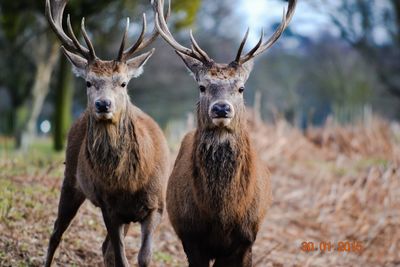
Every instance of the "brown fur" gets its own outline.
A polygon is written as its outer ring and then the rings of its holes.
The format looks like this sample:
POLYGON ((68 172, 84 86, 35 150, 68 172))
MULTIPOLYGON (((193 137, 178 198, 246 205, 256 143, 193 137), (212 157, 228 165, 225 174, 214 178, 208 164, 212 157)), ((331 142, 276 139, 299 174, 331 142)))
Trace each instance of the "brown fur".
MULTIPOLYGON (((69 134, 66 155, 66 169, 58 209, 57 217, 48 247, 45 266, 49 267, 52 263, 56 249, 60 243, 63 234, 70 224, 83 202, 88 199, 101 210, 107 233, 102 249, 105 266, 129 267, 124 246, 124 238, 131 222, 139 222, 141 226, 142 240, 138 256, 138 266, 143 267, 149 266, 151 260, 153 235, 160 222, 164 207, 165 189, 169 163, 169 153, 166 141, 161 130, 153 120, 130 102, 127 89, 129 81, 140 76, 147 61, 154 54, 154 49, 136 56, 133 55, 149 46, 157 36, 156 30, 148 37, 139 39, 132 47, 125 51, 125 46, 129 29, 129 19, 116 60, 102 60, 97 57, 92 44, 85 31, 84 20, 82 20, 82 30, 87 48, 81 45, 73 32, 66 35, 63 29, 63 12, 68 0, 53 1, 46 0, 46 17, 62 43, 63 52, 72 65, 74 74, 84 79, 87 87, 87 109, 72 127, 69 134), (72 40, 67 35, 71 36, 72 40)), ((141 37, 145 34, 146 29, 144 21, 141 37)))
MULTIPOLYGON (((253 150, 245 120, 244 98, 245 86, 253 67, 253 59, 269 48, 278 39, 291 20, 297 0, 290 0, 288 10, 276 32, 264 44, 261 37, 260 42, 243 57, 243 52, 249 31, 245 35, 234 61, 228 64, 215 63, 199 45, 191 34, 192 48, 187 48, 177 42, 168 29, 167 23, 158 16, 156 26, 162 37, 171 45, 193 75, 199 87, 200 98, 197 112, 198 122, 197 129, 184 138, 169 181, 167 192, 167 208, 171 222, 182 243, 191 267, 208 267, 211 261, 215 260, 214 267, 252 267, 252 246, 271 200, 270 175, 253 150)), ((158 12, 163 15, 163 1, 158 0, 158 12)))
POLYGON ((119 62, 113 61, 101 61, 99 60, 90 65, 90 71, 98 75, 105 76, 111 76, 116 72, 123 72, 125 71, 124 66, 124 64, 119 64, 119 62))
POLYGON ((121 82, 129 81, 128 73, 137 65, 129 66, 125 63, 104 61, 99 60, 88 66, 86 80, 91 81, 92 86, 88 87, 88 108, 73 125, 68 136, 65 176, 61 193, 58 214, 53 233, 51 237, 45 266, 50 266, 56 249, 62 236, 84 200, 88 199, 95 205, 101 209, 108 233, 102 248, 106 266, 129 266, 124 251, 123 237, 131 222, 140 222, 142 229, 142 244, 138 255, 139 266, 149 266, 152 252, 152 239, 156 228, 160 221, 164 208, 167 177, 169 170, 169 151, 166 141, 160 128, 151 118, 130 102, 126 87, 120 87, 121 82), (100 116, 95 107, 96 99, 107 98, 112 99, 112 117, 107 119, 100 116))
POLYGON ((198 129, 186 135, 182 143, 181 148, 168 184, 167 197, 167 208, 171 222, 183 245, 191 266, 208 266, 210 260, 216 259, 215 266, 251 266, 251 247, 266 213, 267 208, 271 202, 271 192, 269 172, 264 165, 258 158, 252 146, 245 122, 245 109, 239 105, 236 109, 238 113, 230 125, 228 129, 223 129, 212 127, 207 114, 208 100, 202 99, 199 104, 198 111, 198 129))
POLYGON ((85 136, 75 137, 75 127, 71 129, 70 139, 84 139, 78 155, 79 160, 76 168, 78 175, 78 181, 80 188, 93 203, 99 203, 97 190, 103 190, 107 193, 136 192, 149 189, 157 192, 157 198, 160 202, 159 204, 153 203, 152 208, 158 208, 162 209, 162 187, 166 182, 165 175, 168 165, 168 149, 161 131, 152 119, 135 107, 129 105, 127 114, 122 115, 118 124, 114 124, 107 122, 97 122, 87 111, 83 116, 81 120, 77 122, 77 127, 85 127, 86 131, 85 136), (155 181, 150 181, 150 179, 158 179, 155 181))

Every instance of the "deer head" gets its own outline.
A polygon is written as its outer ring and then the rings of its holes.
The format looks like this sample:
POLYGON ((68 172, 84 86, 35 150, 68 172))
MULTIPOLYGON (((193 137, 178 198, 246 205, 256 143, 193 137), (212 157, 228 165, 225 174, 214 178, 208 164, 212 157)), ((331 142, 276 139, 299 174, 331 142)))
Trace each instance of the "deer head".
MULTIPOLYGON (((67 17, 67 34, 64 30, 62 24, 64 10, 68 0, 46 0, 46 15, 51 27, 58 37, 62 44, 62 50, 72 65, 74 74, 86 80, 88 100, 88 109, 97 121, 105 121, 116 122, 126 107, 126 102, 130 100, 127 91, 127 86, 130 80, 139 76, 142 74, 144 65, 154 52, 154 49, 148 52, 135 56, 134 55, 147 47, 155 40, 158 35, 156 26, 150 36, 145 38, 146 29, 147 27, 145 14, 143 14, 143 21, 141 33, 135 44, 126 50, 125 49, 129 26, 129 17, 127 20, 125 32, 123 36, 117 58, 114 60, 102 60, 97 57, 92 43, 86 31, 84 17, 81 23, 81 30, 87 47, 83 46, 78 40, 72 28, 69 14, 67 17)), ((156 11, 156 5, 153 3, 153 10, 156 11)), ((169 15, 169 13, 162 19, 166 20, 169 15)))
POLYGON ((159 14, 163 14, 164 0, 157 0, 156 26, 160 34, 163 38, 176 52, 182 59, 186 66, 193 75, 199 86, 200 94, 200 99, 198 107, 198 117, 199 127, 231 129, 239 125, 244 118, 244 104, 243 93, 245 89, 245 84, 252 70, 254 58, 260 55, 272 46, 279 38, 287 27, 294 13, 297 0, 289 0, 288 12, 284 12, 282 22, 273 35, 265 42, 263 41, 264 33, 261 33, 261 38, 254 48, 244 55, 242 53, 248 37, 249 31, 248 29, 243 40, 241 43, 235 60, 228 64, 223 64, 215 63, 208 55, 198 44, 190 30, 190 37, 192 45, 190 49, 178 43, 174 38, 169 30, 165 19, 159 14))

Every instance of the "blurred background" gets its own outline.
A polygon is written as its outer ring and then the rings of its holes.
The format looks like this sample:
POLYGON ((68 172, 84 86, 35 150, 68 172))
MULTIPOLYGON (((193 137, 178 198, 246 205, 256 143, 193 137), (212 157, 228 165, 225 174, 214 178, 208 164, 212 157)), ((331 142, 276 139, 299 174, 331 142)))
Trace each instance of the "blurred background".
MULTIPOLYGON (((272 172, 272 182, 275 200, 257 240, 253 253, 255 266, 400 266, 400 123, 400 0, 299 0, 295 15, 289 27, 273 48, 257 59, 245 92, 251 134, 262 159, 272 172), (364 251, 301 252, 301 242, 331 242, 335 244, 345 240, 362 243, 364 251)), ((73 76, 70 65, 62 54, 59 43, 44 17, 44 0, 0 0, 0 233, 0 266, 41 266, 57 209, 57 202, 62 178, 66 135, 72 123, 87 108, 85 82, 73 76)), ((278 26, 287 0, 172 0, 172 16, 169 23, 172 32, 181 43, 189 46, 189 29, 193 29, 198 42, 216 62, 227 63, 233 60, 246 29, 250 27, 250 40, 246 48, 250 49, 257 42, 262 27, 269 36, 278 26)), ((177 152, 183 135, 194 126, 194 108, 198 98, 198 87, 174 51, 159 38, 154 44, 156 52, 146 65, 143 75, 129 84, 129 92, 133 103, 155 118, 165 132, 174 156, 177 152)), ((131 19, 129 42, 134 42, 139 34, 141 13, 146 12, 150 30, 153 26, 152 12, 147 0, 69 0, 65 14, 70 13, 75 33, 80 33, 80 19, 86 17, 86 26, 100 59, 112 59, 116 57, 127 16, 131 19)), ((99 212, 91 205, 85 204, 65 236, 56 258, 57 266, 102 266, 100 247, 105 231, 99 212)), ((155 243, 154 266, 186 266, 185 256, 166 218, 155 243)), ((130 263, 134 262, 140 242, 140 229, 134 226, 127 237, 127 247, 130 263)))
MULTIPOLYGON (((249 106, 257 106, 263 119, 269 121, 281 116, 295 126, 305 129, 311 125, 322 126, 329 116, 341 123, 351 123, 370 114, 375 113, 390 120, 398 120, 400 116, 400 5, 396 0, 365 1, 349 0, 301 0, 292 23, 279 42, 267 53, 259 58, 247 86, 245 97, 249 106)), ((73 121, 86 108, 86 92, 83 80, 74 78, 64 56, 60 52, 60 45, 44 17, 44 1, 14 1, 2 0, 0 7, 0 135, 13 138, 16 147, 26 149, 38 135, 52 137, 54 149, 61 150, 64 146, 66 132, 73 121)), ((183 44, 189 44, 188 32, 190 27, 201 44, 217 62, 231 62, 247 27, 251 28, 249 48, 257 41, 262 27, 270 35, 279 24, 283 9, 287 3, 279 0, 230 1, 192 0, 174 0, 170 26, 177 37, 183 44)), ((197 88, 180 61, 169 47, 159 38, 155 45, 157 52, 147 65, 143 76, 131 83, 129 89, 133 102, 156 119, 165 128, 175 121, 184 121, 188 113, 192 112, 197 98, 197 88)), ((147 1, 113 1, 71 0, 65 13, 70 13, 75 30, 78 34, 81 17, 86 17, 88 29, 101 59, 112 59, 116 56, 126 16, 135 22, 130 32, 130 42, 134 41, 140 29, 140 13, 147 12, 151 24, 151 11, 147 1)))

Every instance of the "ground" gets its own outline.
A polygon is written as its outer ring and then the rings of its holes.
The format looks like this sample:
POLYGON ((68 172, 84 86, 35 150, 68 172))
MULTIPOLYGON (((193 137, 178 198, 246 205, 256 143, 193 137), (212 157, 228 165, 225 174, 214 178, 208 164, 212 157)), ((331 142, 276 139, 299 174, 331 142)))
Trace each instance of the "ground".
MULTIPOLYGON (((400 149, 399 126, 379 119, 346 127, 328 125, 321 129, 312 129, 303 134, 282 121, 269 125, 251 122, 252 136, 265 164, 270 168, 272 174, 274 201, 263 226, 259 233, 253 252, 254 266, 400 266, 400 260, 400 149), (318 251, 302 251, 303 242, 311 242, 318 251), (339 245, 343 245, 343 251, 337 251, 339 245), (331 243, 331 252, 326 248, 331 243)), ((48 241, 56 215, 63 170, 64 155, 51 152, 47 142, 39 143, 28 153, 17 153, 10 150, 8 139, 0 139, 0 266, 42 266, 48 241)), ((55 266, 102 266, 101 245, 105 235, 105 229, 98 209, 86 201, 67 231, 55 257, 55 266)), ((157 233, 152 266, 186 266, 187 262, 181 246, 168 221, 166 215, 157 233)), ((126 239, 127 255, 132 266, 136 266, 136 258, 140 242, 140 228, 133 224, 126 239)), ((305 248, 312 248, 310 243, 305 248)))

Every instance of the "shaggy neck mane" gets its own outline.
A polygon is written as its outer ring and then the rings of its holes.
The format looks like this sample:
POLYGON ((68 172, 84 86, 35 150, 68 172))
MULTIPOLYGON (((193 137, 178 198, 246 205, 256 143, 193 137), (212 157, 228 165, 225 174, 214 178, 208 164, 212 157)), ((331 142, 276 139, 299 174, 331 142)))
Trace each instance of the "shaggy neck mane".
POLYGON ((251 185, 251 180, 253 161, 253 157, 251 151, 249 135, 244 125, 235 130, 215 129, 204 129, 200 128, 196 131, 192 158, 194 169, 193 167, 194 187, 199 203, 203 203, 214 210, 221 210, 228 203, 237 203, 248 190, 251 185))
POLYGON ((91 114, 88 118, 86 151, 87 157, 93 169, 104 182, 110 181, 110 185, 115 184, 118 180, 133 176, 139 167, 140 162, 139 155, 139 150, 134 123, 134 113, 127 102, 127 108, 120 116, 119 123, 114 123, 97 121, 91 114))

